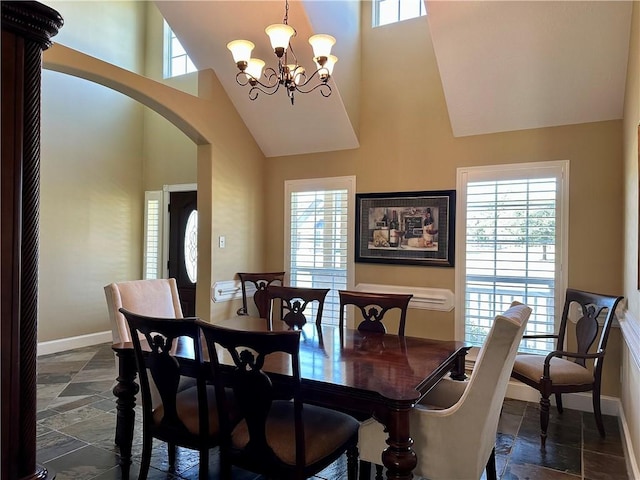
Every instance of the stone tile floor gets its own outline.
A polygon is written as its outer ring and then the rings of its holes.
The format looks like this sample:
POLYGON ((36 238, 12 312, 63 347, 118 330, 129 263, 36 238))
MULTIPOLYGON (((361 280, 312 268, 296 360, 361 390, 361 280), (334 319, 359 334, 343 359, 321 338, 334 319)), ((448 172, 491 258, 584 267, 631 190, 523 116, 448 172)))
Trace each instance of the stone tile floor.
MULTIPOLYGON (((38 357, 37 462, 55 473, 58 480, 120 479, 118 448, 114 444, 115 422, 115 398, 111 391, 115 383, 116 369, 115 358, 109 343, 38 357)), ((546 451, 542 452, 539 446, 539 417, 537 404, 507 399, 501 417, 496 444, 498 477, 503 480, 628 480, 620 431, 617 417, 605 416, 606 439, 599 437, 592 414, 566 409, 562 417, 553 409, 546 451)), ((175 470, 169 472, 165 443, 154 441, 154 452, 149 475, 149 479, 198 479, 198 453, 179 448, 175 470)), ((341 459, 316 476, 314 480, 346 480, 346 461, 341 459)), ((141 449, 141 424, 138 423, 134 440, 132 478, 137 478, 141 449)), ((210 455, 210 479, 218 479, 217 449, 210 455)), ((263 477, 237 469, 233 478, 239 480, 262 480, 263 477)), ((140 422, 141 414, 138 406, 136 421, 140 422)), ((452 461, 461 461, 457 455, 452 461)))

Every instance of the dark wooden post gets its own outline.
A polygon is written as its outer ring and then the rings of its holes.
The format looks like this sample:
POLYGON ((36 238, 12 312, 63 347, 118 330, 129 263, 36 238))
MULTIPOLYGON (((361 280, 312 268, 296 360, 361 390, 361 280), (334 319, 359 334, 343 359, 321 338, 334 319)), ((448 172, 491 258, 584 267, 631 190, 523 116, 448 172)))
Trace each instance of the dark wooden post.
POLYGON ((40 98, 42 51, 50 46, 50 38, 57 33, 63 22, 61 16, 54 10, 36 2, 2 1, 1 74, 1 170, 0 178, 1 310, 0 324, 1 358, 1 476, 3 480, 50 478, 46 469, 36 464, 36 395, 38 252, 40 146, 40 98))

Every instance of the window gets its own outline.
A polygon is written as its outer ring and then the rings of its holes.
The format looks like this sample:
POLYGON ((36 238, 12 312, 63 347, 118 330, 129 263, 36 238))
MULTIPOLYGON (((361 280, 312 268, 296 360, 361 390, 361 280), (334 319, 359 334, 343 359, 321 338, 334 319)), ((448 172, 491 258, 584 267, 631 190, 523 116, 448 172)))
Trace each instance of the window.
POLYGON ((152 279, 161 278, 161 248, 162 218, 161 214, 162 200, 162 191, 146 191, 145 196, 144 224, 143 271, 144 279, 152 279))
POLYGON ((323 313, 323 322, 337 324, 339 317, 339 301, 338 290, 350 288, 353 283, 353 234, 355 183, 355 177, 336 177, 330 178, 289 181, 285 182, 285 268, 289 277, 287 282, 292 286, 332 289, 326 297, 323 313))
POLYGON ((373 5, 373 27, 381 26, 426 15, 426 9, 424 0, 374 0, 373 5))
POLYGON ((169 26, 165 20, 164 22, 164 51, 165 55, 164 70, 164 78, 169 78, 197 71, 197 69, 185 51, 179 40, 169 26))
MULTIPOLYGON (((456 271, 456 337, 478 346, 482 345, 496 315, 507 309, 514 299, 527 304, 533 309, 525 334, 553 333, 557 331, 566 285, 568 186, 568 162, 562 161, 458 169, 457 237, 459 241, 456 256, 459 265, 456 271)), ((553 339, 547 340, 524 340, 519 350, 534 353, 543 353, 555 349, 553 339)))

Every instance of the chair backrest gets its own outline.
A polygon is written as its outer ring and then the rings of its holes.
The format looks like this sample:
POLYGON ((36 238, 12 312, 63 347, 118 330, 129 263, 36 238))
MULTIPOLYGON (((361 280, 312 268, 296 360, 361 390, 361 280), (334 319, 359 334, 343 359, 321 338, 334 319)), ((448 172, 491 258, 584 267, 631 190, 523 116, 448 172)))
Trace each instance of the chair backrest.
MULTIPOLYGON (((576 341, 577 349, 572 351, 582 354, 586 354, 594 343, 600 332, 597 348, 598 353, 605 351, 611 326, 615 317, 615 311, 618 304, 623 298, 571 289, 567 289, 556 348, 558 350, 565 350, 565 339, 573 302, 581 307, 581 315, 576 324, 576 341), (605 308, 607 310, 601 329, 597 319, 605 308)), ((596 359, 594 366, 594 375, 599 376, 601 372, 602 362, 596 359)), ((576 358, 575 362, 586 368, 585 358, 576 358)))
POLYGON ((163 279, 139 280, 112 283, 104 287, 112 330, 113 343, 128 342, 132 341, 125 318, 119 310, 121 308, 140 314, 152 317, 177 318, 183 317, 177 286, 175 278, 163 279))
POLYGON ((266 291, 270 284, 283 285, 285 272, 267 272, 263 273, 239 273, 237 274, 240 279, 242 290, 242 296, 243 306, 236 312, 240 315, 248 315, 247 284, 252 284, 255 289, 253 298, 260 318, 266 318, 269 311, 269 300, 266 291))
POLYGON ((403 336, 405 331, 406 315, 409 302, 413 295, 411 294, 386 294, 339 290, 340 304, 339 325, 342 330, 344 326, 345 305, 353 305, 357 307, 361 313, 363 320, 357 325, 357 329, 361 331, 377 333, 386 333, 386 328, 382 321, 386 313, 392 309, 400 309, 400 315, 398 331, 398 335, 403 336))
POLYGON ((431 413, 438 417, 430 432, 421 432, 413 438, 423 448, 417 451, 420 465, 416 473, 432 478, 479 478, 495 445, 498 421, 516 354, 532 309, 518 302, 514 302, 507 311, 496 317, 477 358, 473 371, 464 391, 457 402, 449 408, 431 413), (465 465, 450 465, 446 452, 453 445, 465 452, 465 465), (462 477, 460 469, 470 468, 462 477), (440 445, 434 448, 435 438, 440 445), (428 435, 428 439, 419 438, 423 435, 428 435))
POLYGON ((179 319, 171 319, 142 316, 121 308, 120 312, 126 318, 134 348, 142 398, 143 418, 146 428, 161 429, 174 435, 173 442, 182 445, 192 443, 188 439, 198 432, 202 433, 203 439, 209 432, 208 408, 205 379, 204 375, 197 375, 198 401, 199 405, 197 419, 189 419, 179 416, 176 406, 176 399, 180 390, 181 366, 173 355, 182 348, 194 355, 195 365, 202 365, 202 350, 199 327, 195 322, 195 318, 179 319), (153 392, 154 386, 157 390, 157 395, 153 392), (193 423, 199 427, 196 431, 193 423), (179 347, 178 342, 183 342, 179 347))
POLYGON ((248 446, 255 463, 262 464, 268 472, 268 466, 278 462, 266 440, 266 419, 275 400, 293 400, 295 407, 296 464, 304 465, 304 433, 302 425, 302 402, 299 395, 301 379, 299 360, 300 331, 257 332, 229 329, 198 320, 199 325, 205 338, 212 366, 222 435, 221 446, 224 456, 224 449, 229 447, 234 413, 245 419, 248 428, 249 440, 248 446), (271 376, 262 369, 269 356, 274 355, 281 357, 283 355, 289 359, 277 358, 278 365, 289 362, 291 375, 277 375, 277 387, 271 376), (229 408, 230 400, 227 396, 229 387, 233 392, 233 403, 240 412, 232 412, 229 408), (228 359, 224 364, 219 358, 225 350, 228 359))
POLYGON ((316 312, 314 321, 316 325, 320 325, 323 311, 324 301, 330 289, 291 287, 272 285, 267 290, 269 310, 267 317, 273 321, 274 309, 274 300, 278 299, 281 300, 280 319, 286 323, 290 329, 301 328, 307 322, 307 318, 304 313, 307 306, 316 306, 316 312))

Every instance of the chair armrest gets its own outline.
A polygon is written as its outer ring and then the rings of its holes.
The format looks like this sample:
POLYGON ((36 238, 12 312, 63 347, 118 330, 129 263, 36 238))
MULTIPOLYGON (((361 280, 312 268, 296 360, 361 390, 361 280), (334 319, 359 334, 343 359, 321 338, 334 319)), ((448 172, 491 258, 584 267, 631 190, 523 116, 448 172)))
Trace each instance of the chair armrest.
POLYGON ((523 339, 527 339, 544 338, 558 338, 558 335, 556 334, 539 334, 535 335, 523 335, 523 339))
POLYGON ((588 359, 603 358, 605 351, 603 350, 595 353, 579 354, 581 353, 555 350, 557 351, 550 352, 545 358, 543 370, 543 378, 549 378, 550 363, 553 357, 566 357, 588 359))

